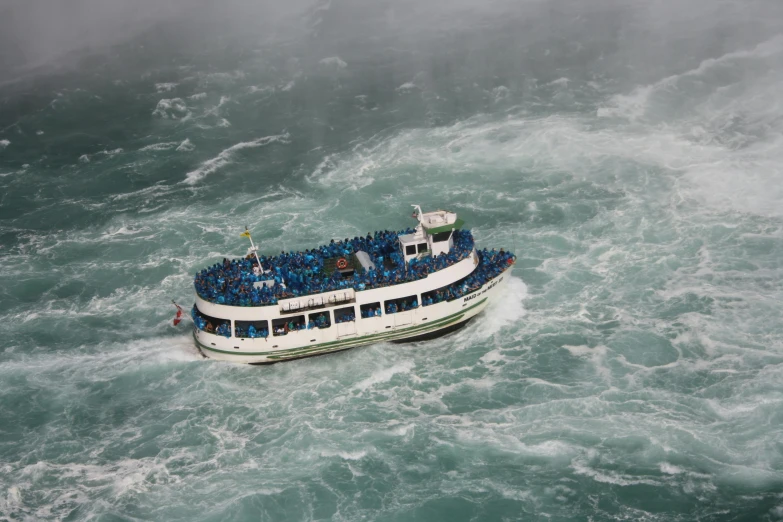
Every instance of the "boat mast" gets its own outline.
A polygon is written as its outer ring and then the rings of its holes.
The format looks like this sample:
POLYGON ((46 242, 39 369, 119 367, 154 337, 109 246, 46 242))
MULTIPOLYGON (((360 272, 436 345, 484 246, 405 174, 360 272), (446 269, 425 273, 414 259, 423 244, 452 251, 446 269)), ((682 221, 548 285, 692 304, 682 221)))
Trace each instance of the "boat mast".
POLYGON ((414 204, 410 206, 414 207, 419 224, 417 228, 417 232, 423 232, 422 217, 422 211, 420 205, 414 204))
POLYGON ((263 268, 260 262, 260 260, 257 253, 257 248, 254 243, 251 236, 247 226, 246 226, 245 230, 245 234, 248 238, 250 240, 251 246, 251 250, 254 254, 257 261, 258 262, 259 270, 263 271, 263 268))

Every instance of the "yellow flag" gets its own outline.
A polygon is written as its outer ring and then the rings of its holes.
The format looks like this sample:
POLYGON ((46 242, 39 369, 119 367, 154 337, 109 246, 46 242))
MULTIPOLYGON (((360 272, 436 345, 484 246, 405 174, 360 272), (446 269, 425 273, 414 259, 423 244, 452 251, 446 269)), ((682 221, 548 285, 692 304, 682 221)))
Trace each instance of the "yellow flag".
POLYGON ((240 237, 245 237, 250 238, 251 236, 249 230, 245 230, 241 235, 240 233, 240 237))

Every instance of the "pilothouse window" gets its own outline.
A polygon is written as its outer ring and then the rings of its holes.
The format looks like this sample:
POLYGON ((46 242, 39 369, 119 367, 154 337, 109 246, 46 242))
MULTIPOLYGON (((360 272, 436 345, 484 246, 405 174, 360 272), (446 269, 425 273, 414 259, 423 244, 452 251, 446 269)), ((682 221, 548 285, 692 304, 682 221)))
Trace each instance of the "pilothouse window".
POLYGON ((420 253, 424 252, 428 250, 428 246, 426 242, 424 243, 419 243, 418 246, 418 253, 420 253))
POLYGON ((453 231, 448 231, 446 232, 441 232, 433 234, 432 237, 433 242, 438 242, 447 241, 451 235, 453 231))
POLYGON ((414 245, 410 244, 412 245, 408 245, 405 247, 405 251, 406 255, 415 255, 416 253, 416 245, 414 245))

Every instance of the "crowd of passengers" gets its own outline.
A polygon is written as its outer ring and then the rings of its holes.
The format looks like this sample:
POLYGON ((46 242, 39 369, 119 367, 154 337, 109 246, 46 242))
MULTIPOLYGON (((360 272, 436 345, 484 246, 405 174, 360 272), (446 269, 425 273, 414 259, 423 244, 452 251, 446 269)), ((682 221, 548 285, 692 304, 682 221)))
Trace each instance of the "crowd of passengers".
POLYGON ((246 329, 240 326, 235 326, 235 337, 242 338, 268 338, 269 332, 265 327, 257 328, 251 324, 246 329))
POLYGON ((375 307, 371 307, 366 309, 361 309, 361 317, 364 318, 379 317, 382 315, 380 306, 375 307))
POLYGON ((197 313, 195 305, 191 311, 191 315, 195 326, 200 330, 230 338, 230 327, 228 321, 221 321, 216 328, 212 323, 212 322, 206 319, 197 313))
POLYGON ((459 298, 477 290, 496 277, 506 269, 508 265, 514 262, 515 258, 514 254, 503 250, 498 251, 483 249, 477 251, 479 258, 479 263, 475 270, 467 277, 448 286, 422 295, 422 305, 427 306, 459 298))
POLYGON ((398 236, 413 233, 412 228, 397 232, 383 231, 364 237, 334 241, 317 249, 293 253, 282 252, 279 256, 259 256, 261 267, 254 256, 231 260, 226 259, 196 274, 194 281, 197 295, 210 302, 235 306, 263 306, 277 303, 281 299, 352 288, 358 291, 418 280, 466 258, 474 248, 474 241, 470 231, 456 230, 453 235, 454 245, 450 252, 435 256, 427 256, 411 260, 407 267, 400 252, 398 236), (333 258, 347 257, 358 251, 367 252, 377 268, 355 270, 352 277, 345 278, 336 270, 330 274, 326 273, 325 260, 333 258), (258 288, 253 283, 267 281, 258 288))
MULTIPOLYGON (((306 324, 302 321, 292 320, 285 323, 274 328, 274 336, 285 335, 290 332, 304 330, 311 330, 317 328, 321 329, 330 327, 329 312, 323 312, 318 314, 311 314, 310 319, 306 324)), ((355 321, 355 314, 351 312, 347 312, 334 318, 336 323, 342 323, 355 321)))
MULTIPOLYGON (((503 250, 491 250, 484 249, 476 251, 479 257, 479 263, 475 270, 467 277, 448 286, 435 291, 422 294, 422 306, 428 306, 442 302, 460 298, 477 290, 503 272, 515 259, 514 254, 503 250)), ((284 335, 291 331, 318 328, 326 328, 331 326, 328 312, 322 312, 318 314, 311 314, 309 323, 293 321, 275 328, 275 335, 284 335)), ((199 329, 230 338, 230 328, 227 323, 222 323, 216 328, 197 313, 194 305, 192 312, 194 323, 199 329)), ((416 309, 419 305, 416 297, 401 300, 399 306, 393 301, 387 302, 386 309, 386 315, 416 309)), ((256 329, 251 324, 246 331, 237 326, 235 330, 235 337, 265 338, 270 334, 265 328, 256 329)), ((380 305, 360 310, 362 318, 380 317, 382 314, 380 305)), ((355 313, 348 311, 335 316, 335 323, 341 323, 355 321, 355 313)))

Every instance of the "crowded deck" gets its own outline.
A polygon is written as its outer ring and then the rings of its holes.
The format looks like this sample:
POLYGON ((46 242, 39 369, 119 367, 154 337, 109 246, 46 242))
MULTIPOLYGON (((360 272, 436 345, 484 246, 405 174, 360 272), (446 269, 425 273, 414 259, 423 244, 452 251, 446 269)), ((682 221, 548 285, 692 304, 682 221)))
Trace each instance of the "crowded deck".
POLYGON ((362 237, 334 241, 315 249, 270 256, 252 256, 232 260, 226 259, 196 274, 194 284, 198 296, 209 302, 232 306, 266 306, 278 304, 278 300, 352 288, 357 291, 384 287, 423 279, 429 274, 453 265, 470 255, 474 248, 474 240, 469 230, 455 230, 453 234, 454 246, 449 252, 434 256, 426 253, 406 262, 400 252, 399 236, 414 233, 413 228, 397 232, 382 231, 362 237), (358 253, 365 253, 371 262, 367 268, 356 261, 358 253), (347 258, 355 261, 348 266, 347 258))

